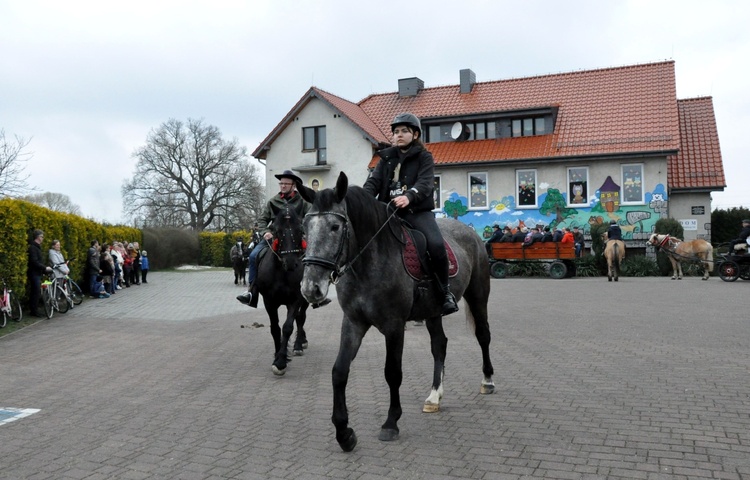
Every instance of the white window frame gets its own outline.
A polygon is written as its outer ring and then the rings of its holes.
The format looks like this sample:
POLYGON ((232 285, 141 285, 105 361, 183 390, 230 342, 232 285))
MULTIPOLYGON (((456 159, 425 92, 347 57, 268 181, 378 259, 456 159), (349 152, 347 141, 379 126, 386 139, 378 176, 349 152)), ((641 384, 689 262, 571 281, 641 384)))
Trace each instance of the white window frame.
POLYGON ((622 164, 621 167, 620 205, 641 205, 645 204, 645 166, 641 162, 636 164, 622 164), (633 167, 636 166, 640 167, 641 173, 640 185, 641 195, 640 199, 635 201, 628 201, 625 197, 626 180, 624 170, 629 167, 633 167))
POLYGON ((434 197, 436 200, 435 207, 432 212, 438 212, 442 210, 443 201, 442 196, 442 179, 441 174, 435 174, 434 177, 437 181, 438 187, 436 190, 434 197))
POLYGON ((576 167, 568 167, 566 171, 567 171, 566 187, 567 193, 567 207, 583 207, 589 205, 589 191, 590 187, 589 174, 589 167, 585 166, 578 166, 576 167), (570 187, 571 183, 571 170, 585 170, 585 175, 586 191, 584 197, 584 201, 581 203, 573 203, 572 198, 573 200, 571 189, 570 187))
POLYGON ((489 177, 487 171, 478 171, 476 172, 468 172, 467 177, 467 196, 469 205, 467 210, 489 210, 489 177), (484 205, 475 206, 472 198, 472 184, 471 180, 472 176, 477 176, 475 177, 483 176, 484 178, 485 191, 484 194, 484 205))
POLYGON ((539 182, 538 173, 537 169, 520 169, 516 171, 515 186, 516 208, 519 209, 533 209, 538 208, 538 197, 539 199, 538 188, 539 182), (520 175, 529 172, 533 172, 534 176, 534 205, 521 205, 519 192, 520 180, 520 175))

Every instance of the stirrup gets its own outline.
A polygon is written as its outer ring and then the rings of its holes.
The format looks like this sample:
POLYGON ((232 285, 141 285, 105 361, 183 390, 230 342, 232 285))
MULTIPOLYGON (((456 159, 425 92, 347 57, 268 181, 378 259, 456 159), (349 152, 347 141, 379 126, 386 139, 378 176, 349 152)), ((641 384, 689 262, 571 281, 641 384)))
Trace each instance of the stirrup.
POLYGON ((451 292, 447 292, 445 296, 444 301, 442 308, 442 316, 450 315, 450 314, 458 312, 459 308, 457 304, 456 300, 454 296, 451 292))

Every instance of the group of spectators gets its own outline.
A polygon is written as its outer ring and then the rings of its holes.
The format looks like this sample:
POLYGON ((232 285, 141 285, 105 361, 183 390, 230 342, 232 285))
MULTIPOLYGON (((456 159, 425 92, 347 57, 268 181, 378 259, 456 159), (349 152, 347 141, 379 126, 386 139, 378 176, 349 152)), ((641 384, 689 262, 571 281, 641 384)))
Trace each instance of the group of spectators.
POLYGON ((529 228, 525 226, 518 228, 514 231, 511 227, 507 225, 501 230, 499 225, 495 224, 492 236, 486 241, 488 253, 491 252, 491 243, 503 243, 507 242, 522 243, 522 245, 527 246, 537 242, 549 242, 572 243, 575 245, 575 250, 576 256, 580 256, 584 245, 584 237, 578 226, 574 226, 572 230, 569 226, 562 229, 558 227, 553 233, 551 227, 535 227, 529 228))
POLYGON ((148 255, 146 250, 141 250, 138 242, 116 241, 109 244, 106 243, 100 246, 98 240, 93 240, 87 254, 85 275, 89 294, 94 298, 107 298, 123 288, 128 288, 132 285, 140 285, 147 282, 147 276, 149 269, 148 255))
MULTIPOLYGON (((114 242, 100 246, 95 239, 88 250, 84 273, 85 281, 84 286, 88 286, 88 293, 93 298, 107 298, 121 289, 147 282, 149 263, 147 251, 141 250, 138 242, 114 242)), ((62 253, 60 240, 54 239, 50 244, 46 258, 42 251, 42 245, 44 241, 44 233, 40 230, 34 230, 28 249, 27 273, 31 316, 42 317, 38 309, 41 292, 42 277, 46 274, 52 274, 57 278, 63 278, 70 273, 69 262, 74 259, 65 259, 62 253)))

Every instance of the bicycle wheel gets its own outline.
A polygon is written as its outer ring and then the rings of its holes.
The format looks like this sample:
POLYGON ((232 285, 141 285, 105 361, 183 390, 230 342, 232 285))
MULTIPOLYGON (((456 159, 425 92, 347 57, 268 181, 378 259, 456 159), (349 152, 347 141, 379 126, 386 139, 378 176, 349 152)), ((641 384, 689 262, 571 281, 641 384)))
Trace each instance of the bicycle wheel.
POLYGON ((9 294, 11 310, 10 315, 11 319, 16 322, 20 322, 23 318, 23 314, 21 305, 20 301, 16 295, 12 290, 9 294))
POLYGON ((69 297, 62 286, 59 283, 56 287, 54 292, 55 296, 55 306, 60 313, 65 313, 69 310, 70 306, 69 301, 69 297))
POLYGON ((42 299, 46 316, 49 320, 52 318, 54 311, 54 303, 55 299, 51 290, 51 284, 46 286, 43 290, 42 295, 42 299))
POLYGON ((74 305, 79 305, 82 303, 84 295, 81 289, 75 281, 69 280, 68 285, 71 298, 74 305))

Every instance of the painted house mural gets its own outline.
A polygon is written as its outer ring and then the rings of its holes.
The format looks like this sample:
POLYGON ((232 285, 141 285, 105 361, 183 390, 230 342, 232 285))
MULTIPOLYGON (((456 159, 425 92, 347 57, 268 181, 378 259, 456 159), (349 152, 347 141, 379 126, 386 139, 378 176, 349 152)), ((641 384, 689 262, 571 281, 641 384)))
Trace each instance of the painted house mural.
POLYGON ((548 226, 552 229, 578 226, 586 236, 590 234, 591 225, 609 223, 614 219, 621 228, 624 240, 645 239, 653 232, 656 221, 666 216, 668 209, 668 198, 665 186, 658 183, 653 191, 645 193, 646 205, 622 206, 615 198, 619 196, 619 186, 616 191, 611 190, 614 183, 609 177, 595 193, 586 207, 572 208, 568 206, 567 194, 561 193, 559 189, 549 188, 539 196, 540 207, 536 209, 518 209, 515 204, 515 197, 511 195, 490 201, 490 208, 485 211, 470 210, 468 199, 453 191, 447 198, 437 216, 454 218, 470 226, 485 240, 492 235, 493 225, 510 226, 513 230, 525 226, 548 226))

